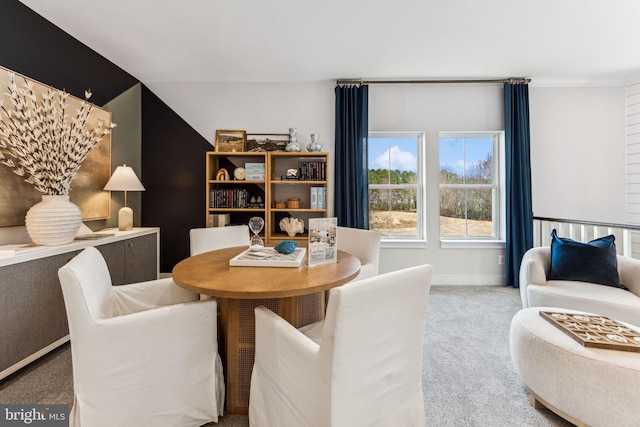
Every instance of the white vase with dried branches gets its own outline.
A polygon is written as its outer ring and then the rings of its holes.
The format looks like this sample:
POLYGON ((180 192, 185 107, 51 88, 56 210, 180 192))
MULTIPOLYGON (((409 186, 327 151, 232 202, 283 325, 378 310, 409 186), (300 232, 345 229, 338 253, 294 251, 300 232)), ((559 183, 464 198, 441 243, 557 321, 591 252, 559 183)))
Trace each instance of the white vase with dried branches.
POLYGON ((26 214, 26 228, 34 244, 57 245, 69 243, 74 239, 82 221, 80 209, 68 199, 72 181, 89 152, 116 124, 100 122, 92 128, 87 124, 93 105, 87 101, 91 95, 90 91, 85 91, 85 98, 74 116, 68 116, 67 92, 50 88, 40 95, 35 90, 34 82, 25 78, 21 86, 16 85, 16 73, 9 73, 10 83, 6 94, 8 99, 7 105, 0 98, 0 162, 8 167, 43 194, 43 201, 33 206, 26 214))

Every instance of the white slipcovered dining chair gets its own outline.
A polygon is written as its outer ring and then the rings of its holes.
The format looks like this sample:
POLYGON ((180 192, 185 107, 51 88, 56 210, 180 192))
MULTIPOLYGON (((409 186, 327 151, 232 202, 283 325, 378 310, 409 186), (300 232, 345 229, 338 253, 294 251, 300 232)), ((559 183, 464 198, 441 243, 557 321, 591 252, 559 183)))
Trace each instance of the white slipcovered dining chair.
POLYGON ((361 269, 359 275, 353 280, 360 280, 372 277, 377 276, 379 272, 379 262, 381 242, 381 235, 378 231, 351 228, 339 226, 337 229, 337 241, 338 249, 346 251, 357 257, 361 263, 361 269))
POLYGON ((251 241, 248 225, 237 225, 234 226, 198 228, 190 230, 190 252, 191 256, 197 255, 204 252, 220 249, 238 246, 250 246, 251 241))
POLYGON ((297 329, 280 317, 263 306, 255 308, 255 359, 251 380, 249 411, 250 427, 362 427, 385 426, 412 427, 425 425, 422 376, 423 331, 432 271, 430 264, 388 273, 371 278, 353 282, 331 289, 326 318, 322 321, 297 329))
POLYGON ((224 382, 216 335, 217 300, 198 301, 198 295, 180 288, 169 278, 113 287, 107 265, 100 252, 95 247, 87 247, 58 271, 64 298, 70 333, 73 371, 74 401, 70 417, 70 427, 151 426, 155 427, 200 426, 208 422, 216 422, 222 414, 224 398, 224 382))

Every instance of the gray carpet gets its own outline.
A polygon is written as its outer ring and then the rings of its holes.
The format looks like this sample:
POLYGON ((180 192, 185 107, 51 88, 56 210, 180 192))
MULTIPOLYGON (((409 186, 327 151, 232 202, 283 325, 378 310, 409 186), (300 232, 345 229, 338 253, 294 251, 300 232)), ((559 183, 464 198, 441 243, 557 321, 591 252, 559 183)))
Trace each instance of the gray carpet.
MULTIPOLYGON (((528 394, 517 378, 509 355, 508 336, 510 319, 520 307, 520 297, 517 289, 501 287, 471 286, 432 286, 425 326, 424 375, 426 416, 428 426, 446 427, 475 426, 481 427, 524 426, 573 426, 547 410, 538 411, 530 406, 528 394)), ((0 403, 72 404, 72 385, 70 348, 67 344, 0 382, 0 403)), ((248 427, 247 416, 225 415, 219 423, 207 426, 234 427, 248 427)))
POLYGON ((424 368, 423 368, 425 407, 428 426, 456 426, 500 427, 505 426, 573 426, 548 410, 537 411, 529 404, 529 394, 520 383, 510 358, 508 337, 511 317, 521 308, 519 290, 507 287, 481 286, 432 286, 425 324, 424 368))

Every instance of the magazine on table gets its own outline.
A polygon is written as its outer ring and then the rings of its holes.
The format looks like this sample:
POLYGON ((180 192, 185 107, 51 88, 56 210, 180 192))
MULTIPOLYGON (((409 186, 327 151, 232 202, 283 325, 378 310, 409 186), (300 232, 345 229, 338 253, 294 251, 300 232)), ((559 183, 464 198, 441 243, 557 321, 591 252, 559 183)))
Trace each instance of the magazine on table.
POLYGON ((308 250, 308 265, 310 266, 328 263, 337 262, 337 217, 330 218, 311 218, 308 222, 309 237, 308 250))

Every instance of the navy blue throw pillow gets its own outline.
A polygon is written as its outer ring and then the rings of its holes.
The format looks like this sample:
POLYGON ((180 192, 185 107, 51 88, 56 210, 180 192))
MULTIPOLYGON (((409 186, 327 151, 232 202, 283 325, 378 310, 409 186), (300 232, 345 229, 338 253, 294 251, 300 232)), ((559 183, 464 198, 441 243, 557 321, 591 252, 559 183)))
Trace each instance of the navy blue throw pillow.
POLYGON ((615 236, 610 235, 599 238, 586 243, 582 243, 571 239, 558 237, 555 228, 552 233, 550 270, 548 276, 548 280, 568 280, 595 283, 615 287, 621 287, 618 274, 615 242, 615 236))

